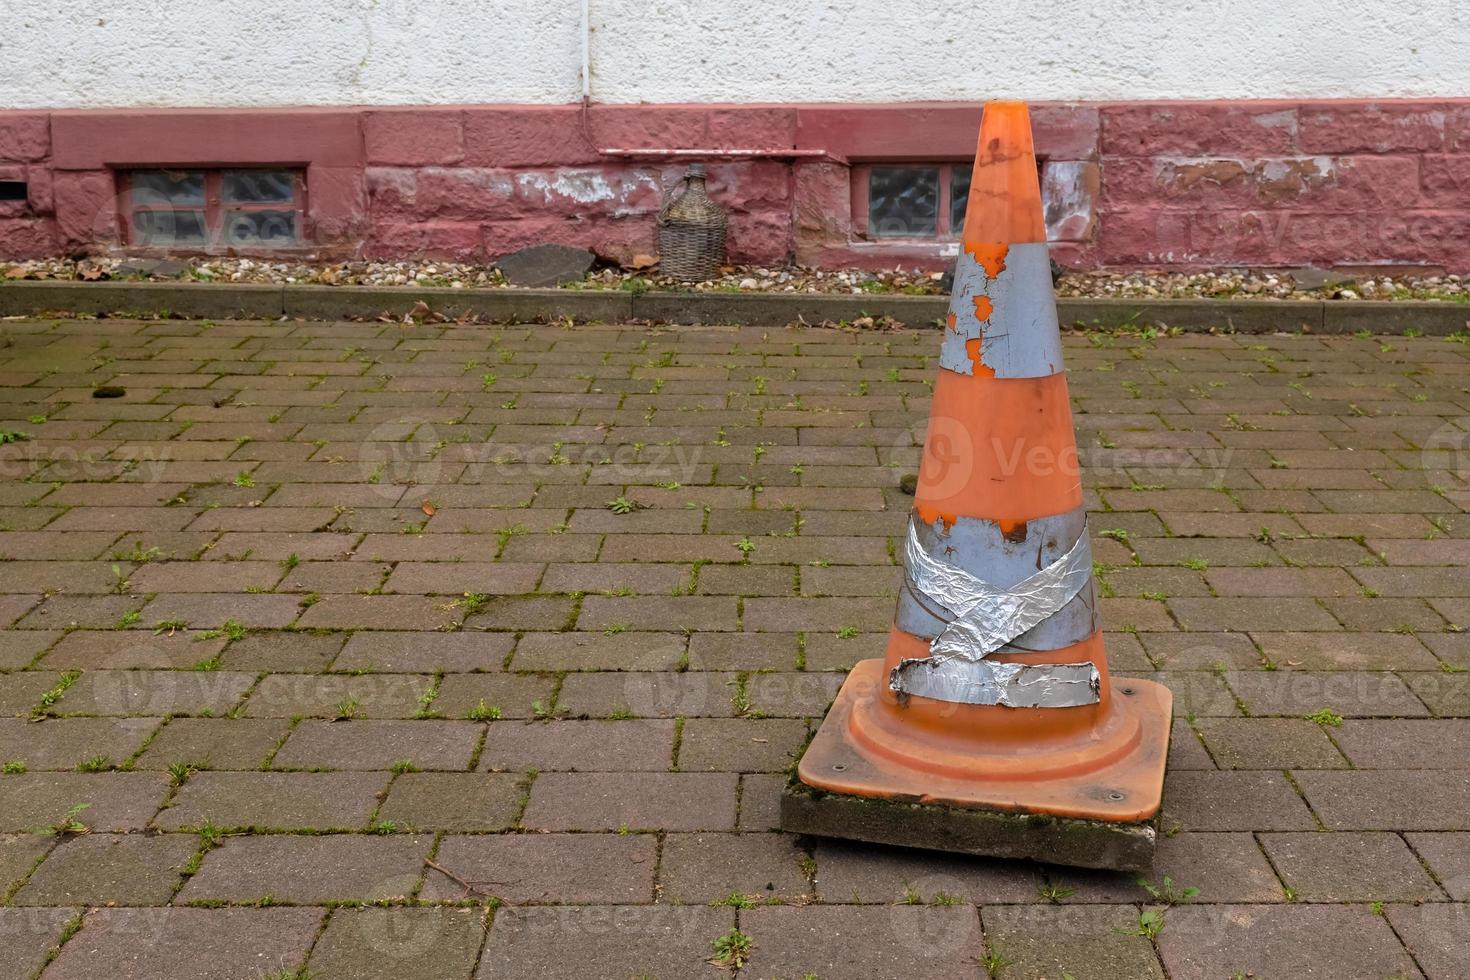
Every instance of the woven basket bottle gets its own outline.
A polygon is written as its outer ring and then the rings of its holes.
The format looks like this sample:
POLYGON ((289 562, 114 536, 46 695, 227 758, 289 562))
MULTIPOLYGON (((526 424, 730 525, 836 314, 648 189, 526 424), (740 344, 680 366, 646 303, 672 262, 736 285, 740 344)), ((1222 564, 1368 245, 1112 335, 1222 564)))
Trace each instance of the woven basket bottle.
POLYGON ((709 198, 705 188, 706 174, 704 164, 692 164, 687 174, 679 180, 657 217, 660 269, 663 274, 682 281, 698 282, 716 278, 725 261, 728 218, 724 210, 709 198))

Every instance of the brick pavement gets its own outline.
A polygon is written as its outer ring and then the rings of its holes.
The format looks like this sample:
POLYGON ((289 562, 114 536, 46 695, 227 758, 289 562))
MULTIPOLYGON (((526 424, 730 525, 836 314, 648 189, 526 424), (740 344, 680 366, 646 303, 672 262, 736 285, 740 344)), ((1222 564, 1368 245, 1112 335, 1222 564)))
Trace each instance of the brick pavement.
POLYGON ((1068 337, 1066 343, 1113 671, 1169 683, 1178 704, 1158 863, 1150 879, 791 838, 773 829, 782 775, 852 662, 881 654, 900 574, 892 546, 909 509, 898 478, 916 465, 934 362, 934 334, 751 329, 59 320, 0 324, 0 430, 29 435, 0 447, 0 977, 716 977, 714 940, 737 929, 752 942, 743 977, 1467 976, 1470 963, 1470 574, 1470 347, 1414 337, 1068 337), (123 399, 92 398, 98 383, 126 386, 123 399))

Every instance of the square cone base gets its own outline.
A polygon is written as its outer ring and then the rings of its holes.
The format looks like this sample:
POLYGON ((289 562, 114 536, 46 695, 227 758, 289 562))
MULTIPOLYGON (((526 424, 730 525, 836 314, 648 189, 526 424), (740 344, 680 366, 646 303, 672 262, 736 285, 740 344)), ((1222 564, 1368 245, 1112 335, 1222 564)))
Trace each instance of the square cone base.
POLYGON ((1139 738, 1132 751, 1099 769, 1061 780, 957 780, 904 769, 888 759, 874 759, 849 737, 849 720, 860 699, 869 698, 882 680, 883 661, 871 660, 856 664, 812 741, 781 799, 780 826, 790 832, 975 855, 1034 860, 1073 866, 1138 871, 1152 864, 1171 720, 1172 694, 1166 687, 1148 681, 1120 680, 1114 688, 1115 709, 1137 715, 1139 738), (836 772, 841 790, 821 785, 836 772), (1126 785, 1126 795, 1113 788, 1126 785))

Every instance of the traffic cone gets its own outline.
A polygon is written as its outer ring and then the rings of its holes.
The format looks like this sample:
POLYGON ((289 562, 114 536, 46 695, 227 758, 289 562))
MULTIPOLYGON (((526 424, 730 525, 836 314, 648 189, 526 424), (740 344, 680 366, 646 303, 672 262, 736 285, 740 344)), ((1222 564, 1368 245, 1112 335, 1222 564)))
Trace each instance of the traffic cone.
POLYGON ((856 664, 797 767, 782 800, 781 826, 792 832, 1094 867, 1141 869, 1152 859, 1173 702, 1168 688, 1144 680, 1110 681, 1099 623, 1089 540, 1053 294, 1029 117, 1024 102, 990 102, 984 110, 955 280, 913 508, 903 547, 905 574, 885 658, 856 664))

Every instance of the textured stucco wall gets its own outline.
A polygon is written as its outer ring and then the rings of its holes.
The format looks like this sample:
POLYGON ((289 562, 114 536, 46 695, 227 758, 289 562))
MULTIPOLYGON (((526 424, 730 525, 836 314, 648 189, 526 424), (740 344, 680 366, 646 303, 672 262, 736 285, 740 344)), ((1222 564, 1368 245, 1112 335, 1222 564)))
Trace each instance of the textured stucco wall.
MULTIPOLYGON (((1470 32, 1470 4, 1421 4, 1412 0, 1234 0, 1065 0, 1028 4, 987 0, 742 0, 591 0, 594 98, 607 102, 975 100, 999 96, 1044 100, 1434 97, 1470 92, 1470 61, 1462 41, 1470 32)), ((102 5, 58 4, 53 0, 0 0, 0 107, 241 106, 567 102, 580 98, 581 25, 579 0, 276 0, 268 4, 238 0, 114 0, 102 5)))

